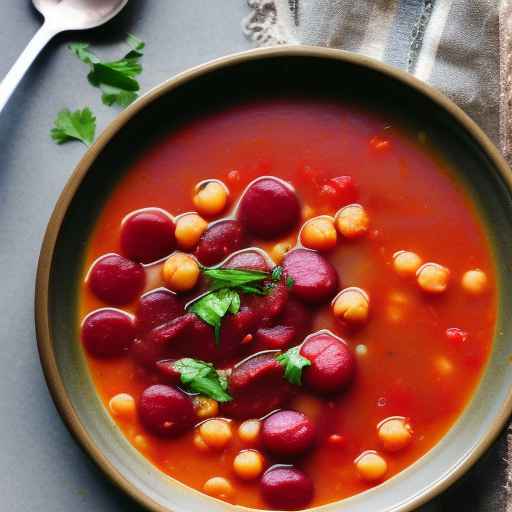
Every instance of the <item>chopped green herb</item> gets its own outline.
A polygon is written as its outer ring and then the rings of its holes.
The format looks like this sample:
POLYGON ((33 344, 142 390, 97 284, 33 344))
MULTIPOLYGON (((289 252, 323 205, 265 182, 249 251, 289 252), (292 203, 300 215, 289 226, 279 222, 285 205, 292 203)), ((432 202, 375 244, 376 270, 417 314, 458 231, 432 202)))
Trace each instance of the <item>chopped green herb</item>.
POLYGON ((293 286, 295 282, 294 279, 288 276, 286 279, 285 283, 287 287, 288 288, 294 287, 293 286))
POLYGON ((221 402, 227 402, 233 398, 227 392, 227 380, 225 374, 220 374, 212 364, 203 361, 190 358, 183 358, 176 361, 173 366, 180 374, 180 378, 181 382, 186 389, 192 392, 200 393, 221 402))
POLYGON ((204 275, 210 278, 214 287, 236 287, 250 283, 260 282, 270 277, 269 273, 251 270, 229 269, 217 268, 219 269, 207 269, 203 271, 204 275))
POLYGON ((70 140, 76 139, 81 141, 85 144, 89 146, 94 139, 96 127, 96 119, 89 108, 87 107, 82 110, 78 110, 71 112, 67 109, 62 110, 57 116, 54 122, 54 128, 52 128, 50 133, 52 138, 57 144, 61 144, 70 140))
POLYGON ((229 312, 238 312, 240 305, 240 298, 237 291, 227 288, 221 288, 213 291, 201 297, 190 305, 188 310, 195 314, 205 322, 214 327, 216 341, 220 342, 220 330, 222 318, 229 312))
POLYGON ((271 277, 273 281, 279 281, 281 278, 283 274, 284 269, 280 266, 275 266, 272 271, 271 277))
POLYGON ((291 348, 284 353, 277 356, 276 359, 284 368, 284 377, 291 383, 297 385, 302 385, 302 374, 303 368, 311 365, 311 362, 300 354, 300 346, 296 346, 291 348))
POLYGON ((127 106, 136 99, 140 88, 139 84, 135 77, 139 75, 142 71, 142 67, 139 60, 142 56, 145 43, 131 34, 128 34, 126 42, 131 49, 122 59, 103 62, 89 49, 89 45, 85 43, 73 43, 69 45, 69 48, 81 61, 90 66, 91 69, 88 75, 89 82, 94 86, 100 88, 102 92, 102 100, 104 104, 109 105, 117 104, 123 107, 127 106))

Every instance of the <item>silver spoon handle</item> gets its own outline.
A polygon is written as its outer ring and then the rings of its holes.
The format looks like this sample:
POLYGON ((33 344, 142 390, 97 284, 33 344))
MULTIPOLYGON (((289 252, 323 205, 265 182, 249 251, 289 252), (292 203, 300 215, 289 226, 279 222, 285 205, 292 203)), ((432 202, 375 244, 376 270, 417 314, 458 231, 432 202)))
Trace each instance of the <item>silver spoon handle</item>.
POLYGON ((0 83, 0 114, 5 105, 30 66, 34 60, 51 38, 60 31, 51 27, 46 21, 36 33, 3 80, 0 83))

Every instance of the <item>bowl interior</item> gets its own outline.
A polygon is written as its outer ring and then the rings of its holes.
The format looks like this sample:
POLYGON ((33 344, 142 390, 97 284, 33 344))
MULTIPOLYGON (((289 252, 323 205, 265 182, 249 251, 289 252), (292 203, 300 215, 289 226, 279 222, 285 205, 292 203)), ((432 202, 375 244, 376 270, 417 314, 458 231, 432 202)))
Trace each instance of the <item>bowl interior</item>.
POLYGON ((327 50, 283 50, 256 52, 191 72, 180 79, 165 84, 128 110, 116 122, 121 127, 110 139, 102 138, 81 163, 54 214, 54 227, 62 221, 52 254, 53 240, 47 240, 43 252, 49 260, 48 274, 43 270, 37 293, 47 299, 47 310, 39 311, 38 324, 47 314, 49 338, 40 332, 43 359, 55 357, 55 371, 46 369, 53 392, 75 434, 112 477, 133 495, 155 510, 187 511, 204 509, 214 512, 233 507, 208 498, 167 477, 148 462, 132 448, 112 421, 97 397, 78 342, 77 285, 88 236, 98 214, 112 189, 130 163, 164 133, 179 127, 183 120, 243 99, 268 95, 274 97, 296 94, 337 96, 365 102, 373 108, 384 109, 413 118, 416 126, 421 126, 432 135, 434 145, 455 164, 480 210, 494 252, 500 284, 500 310, 495 343, 489 364, 474 398, 456 424, 437 446, 410 468, 377 488, 344 501, 342 506, 334 504, 321 507, 327 511, 349 508, 353 512, 408 510, 450 483, 454 472, 462 472, 483 450, 501 427, 509 409, 507 401, 512 381, 512 370, 509 359, 512 348, 511 304, 510 294, 504 293, 504 284, 510 279, 512 255, 510 239, 512 224, 510 188, 502 162, 484 149, 485 141, 467 124, 462 123, 439 102, 378 65, 368 64, 365 59, 327 50))

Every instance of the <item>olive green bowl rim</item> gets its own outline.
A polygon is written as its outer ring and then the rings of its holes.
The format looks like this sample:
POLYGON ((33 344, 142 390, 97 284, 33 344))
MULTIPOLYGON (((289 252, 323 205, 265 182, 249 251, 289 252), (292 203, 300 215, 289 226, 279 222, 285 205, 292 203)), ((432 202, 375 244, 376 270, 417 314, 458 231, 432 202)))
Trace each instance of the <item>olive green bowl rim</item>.
MULTIPOLYGON (((294 45, 250 50, 226 56, 189 69, 162 83, 142 96, 114 119, 85 154, 68 180, 54 208, 44 236, 37 269, 35 300, 35 318, 38 349, 46 381, 56 406, 66 425, 76 440, 111 480, 116 485, 148 510, 155 512, 169 512, 168 508, 161 505, 139 490, 127 480, 98 448, 80 420, 67 393, 62 376, 59 372, 50 329, 49 306, 49 284, 51 268, 59 233, 69 206, 92 164, 114 135, 140 111, 163 95, 196 78, 217 70, 253 60, 280 57, 309 57, 336 60, 362 67, 378 72, 409 87, 434 102, 469 133, 498 171, 508 188, 512 193, 512 173, 501 153, 473 120, 443 94, 405 72, 370 58, 361 55, 334 49, 294 45)), ((493 442, 503 427, 512 410, 512 387, 490 428, 477 444, 469 456, 448 475, 397 508, 394 512, 405 512, 413 510, 433 498, 451 485, 469 469, 493 442)))

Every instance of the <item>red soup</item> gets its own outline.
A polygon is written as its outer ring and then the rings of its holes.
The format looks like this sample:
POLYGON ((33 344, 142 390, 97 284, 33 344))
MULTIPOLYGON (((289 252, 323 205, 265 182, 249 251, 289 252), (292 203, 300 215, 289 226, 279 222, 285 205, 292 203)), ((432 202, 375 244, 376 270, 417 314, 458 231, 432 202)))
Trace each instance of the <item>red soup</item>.
POLYGON ((490 352, 496 317, 496 278, 489 246, 476 209, 446 161, 429 146, 428 133, 401 126, 394 118, 340 102, 293 99, 252 101, 187 123, 158 142, 131 166, 104 206, 89 241, 80 294, 81 338, 92 375, 106 407, 130 442, 163 472, 198 490, 234 504, 266 509, 301 509, 342 499, 375 486, 408 467, 434 446, 458 418, 474 391, 490 352))

